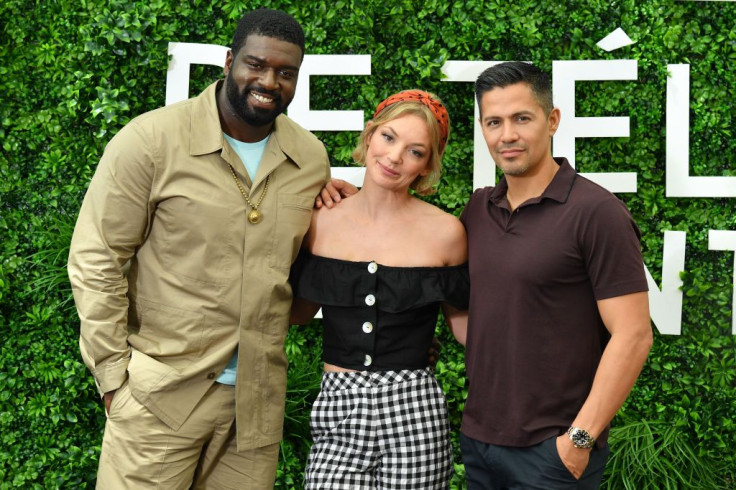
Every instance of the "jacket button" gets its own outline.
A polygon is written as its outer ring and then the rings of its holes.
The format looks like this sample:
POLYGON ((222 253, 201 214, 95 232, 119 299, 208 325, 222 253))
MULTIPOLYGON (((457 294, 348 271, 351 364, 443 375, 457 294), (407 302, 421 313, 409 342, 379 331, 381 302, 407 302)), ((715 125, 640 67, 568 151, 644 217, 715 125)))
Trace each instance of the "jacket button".
POLYGON ((366 296, 365 301, 366 305, 370 306, 374 305, 375 301, 375 296, 371 294, 370 294, 366 296))
POLYGON ((216 373, 212 372, 211 372, 207 374, 207 378, 210 379, 214 379, 216 375, 216 373))
POLYGON ((362 328, 363 332, 367 333, 371 333, 373 329, 373 326, 371 322, 364 322, 362 326, 362 328))
POLYGON ((364 366, 370 366, 372 363, 372 358, 370 355, 366 355, 364 361, 364 366))

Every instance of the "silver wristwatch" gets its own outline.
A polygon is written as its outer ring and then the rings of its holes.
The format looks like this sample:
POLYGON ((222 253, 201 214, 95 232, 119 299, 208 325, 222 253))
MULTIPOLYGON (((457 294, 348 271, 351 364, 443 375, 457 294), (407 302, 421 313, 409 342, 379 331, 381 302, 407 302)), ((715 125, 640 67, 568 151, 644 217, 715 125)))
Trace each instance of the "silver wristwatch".
POLYGON ((593 447, 595 440, 587 431, 581 428, 575 427, 570 427, 567 431, 567 433, 574 446, 577 448, 583 448, 588 449, 593 447))

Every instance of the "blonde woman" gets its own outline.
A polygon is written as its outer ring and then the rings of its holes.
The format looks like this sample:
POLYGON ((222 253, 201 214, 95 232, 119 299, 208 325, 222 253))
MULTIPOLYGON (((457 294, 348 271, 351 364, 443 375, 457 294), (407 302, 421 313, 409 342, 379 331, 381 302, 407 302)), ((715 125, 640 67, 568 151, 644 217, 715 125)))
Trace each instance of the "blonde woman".
POLYGON ((353 157, 367 168, 362 190, 331 209, 316 210, 292 276, 295 298, 292 316, 295 323, 306 323, 322 306, 324 322, 323 347, 324 371, 320 393, 314 404, 311 417, 311 428, 314 441, 306 472, 306 489, 402 488, 411 489, 447 489, 452 472, 452 456, 446 401, 428 365, 428 352, 440 306, 456 338, 464 344, 469 290, 466 235, 460 220, 411 194, 428 195, 439 179, 443 152, 449 135, 449 116, 438 97, 415 89, 394 94, 379 105, 372 120, 367 123, 353 157))

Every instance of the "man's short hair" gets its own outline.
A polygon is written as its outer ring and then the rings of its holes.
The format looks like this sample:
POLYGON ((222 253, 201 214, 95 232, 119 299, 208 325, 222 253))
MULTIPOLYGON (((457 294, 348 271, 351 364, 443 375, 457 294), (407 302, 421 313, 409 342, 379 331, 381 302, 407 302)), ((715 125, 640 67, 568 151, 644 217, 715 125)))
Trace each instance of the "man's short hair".
POLYGON ((553 108, 551 83, 549 75, 534 65, 523 62, 513 61, 498 64, 484 70, 477 79, 475 85, 475 97, 480 108, 483 94, 495 88, 502 88, 519 83, 527 83, 531 88, 532 92, 545 113, 549 114, 553 108))
POLYGON ((252 34, 271 37, 297 45, 301 50, 303 59, 305 47, 305 38, 303 30, 299 22, 290 15, 283 11, 264 8, 259 9, 246 13, 241 19, 238 24, 234 35, 231 49, 234 57, 238 53, 239 49, 244 45, 247 38, 252 34))

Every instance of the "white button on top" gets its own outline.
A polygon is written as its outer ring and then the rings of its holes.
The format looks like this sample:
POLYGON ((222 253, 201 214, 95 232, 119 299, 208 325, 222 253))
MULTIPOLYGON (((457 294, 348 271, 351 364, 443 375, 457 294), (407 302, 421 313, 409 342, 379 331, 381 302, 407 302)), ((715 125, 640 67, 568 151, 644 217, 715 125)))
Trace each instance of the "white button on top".
POLYGON ((377 271, 378 267, 377 263, 375 262, 370 262, 368 265, 367 270, 368 268, 369 273, 373 274, 377 271))
POLYGON ((370 355, 366 355, 364 361, 364 366, 370 366, 372 363, 372 359, 370 355))
POLYGON ((370 306, 374 305, 375 301, 375 296, 371 294, 368 294, 365 299, 365 303, 369 306, 370 306))
POLYGON ((366 333, 371 333, 373 329, 373 326, 371 322, 364 322, 362 326, 362 330, 366 333))

